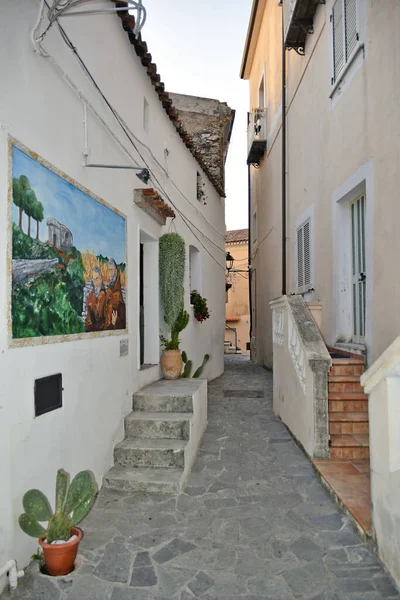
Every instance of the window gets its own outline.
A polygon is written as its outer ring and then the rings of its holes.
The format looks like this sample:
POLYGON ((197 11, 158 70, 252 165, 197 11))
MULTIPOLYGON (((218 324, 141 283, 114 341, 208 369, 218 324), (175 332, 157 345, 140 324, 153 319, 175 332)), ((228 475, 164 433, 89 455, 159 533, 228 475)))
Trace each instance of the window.
POLYGON ((311 271, 312 273, 311 256, 311 220, 309 219, 297 228, 297 293, 307 293, 310 289, 312 284, 311 271))
POLYGON ((265 108, 265 82, 264 75, 263 75, 259 86, 258 99, 258 107, 261 108, 265 108))
POLYGON ((198 249, 194 246, 190 245, 189 248, 189 287, 190 293, 195 290, 201 294, 201 282, 200 259, 200 253, 198 249))
POLYGON ((345 67, 351 60, 354 55, 359 42, 358 25, 358 0, 335 0, 332 7, 331 21, 332 25, 333 49, 333 70, 332 85, 337 82, 340 75, 345 67))
POLYGON ((143 112, 143 126, 144 130, 148 133, 150 132, 150 109, 148 101, 144 97, 143 112))

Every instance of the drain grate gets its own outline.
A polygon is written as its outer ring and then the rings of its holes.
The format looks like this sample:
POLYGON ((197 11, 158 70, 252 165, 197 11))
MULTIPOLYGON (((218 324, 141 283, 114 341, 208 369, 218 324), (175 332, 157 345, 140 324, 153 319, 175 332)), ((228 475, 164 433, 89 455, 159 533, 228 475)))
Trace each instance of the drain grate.
POLYGON ((224 397, 233 397, 254 398, 263 398, 264 396, 264 392, 263 390, 235 389, 227 389, 229 390, 224 390, 224 397))

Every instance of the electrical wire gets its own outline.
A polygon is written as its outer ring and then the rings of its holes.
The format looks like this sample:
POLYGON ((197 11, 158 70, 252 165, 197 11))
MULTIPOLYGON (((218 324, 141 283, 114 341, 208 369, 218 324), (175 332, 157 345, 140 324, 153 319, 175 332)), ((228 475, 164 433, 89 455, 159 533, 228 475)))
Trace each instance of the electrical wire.
POLYGON ((150 172, 152 180, 157 182, 158 186, 162 192, 181 217, 183 221, 194 236, 209 255, 225 273, 225 268, 211 253, 202 242, 190 226, 189 223, 196 229, 210 242, 218 249, 225 254, 225 250, 218 246, 187 218, 177 207, 171 199, 137 147, 117 113, 100 88, 73 44, 61 26, 57 23, 61 34, 64 40, 75 55, 84 70, 103 99, 114 116, 124 132, 126 136, 150 172))
MULTIPOLYGON (((56 19, 56 23, 63 39, 68 46, 73 52, 83 70, 90 79, 105 102, 116 118, 125 133, 128 132, 135 140, 138 143, 145 148, 158 166, 163 172, 169 181, 182 197, 191 207, 206 223, 214 232, 225 240, 225 235, 218 231, 192 203, 185 195, 171 177, 163 165, 158 160, 150 148, 132 132, 126 123, 116 110, 112 107, 95 81, 89 70, 80 56, 77 50, 64 30, 56 19)), ((40 48, 42 56, 48 56, 37 39, 36 42, 40 48)), ((40 41, 43 41, 45 35, 52 24, 52 21, 45 31, 40 37, 40 41)), ((47 0, 42 0, 42 2, 46 4, 50 12, 50 7, 47 0)), ((71 1, 69 0, 65 0, 65 6, 71 1)), ((136 147, 134 146, 136 151, 139 153, 136 147)))

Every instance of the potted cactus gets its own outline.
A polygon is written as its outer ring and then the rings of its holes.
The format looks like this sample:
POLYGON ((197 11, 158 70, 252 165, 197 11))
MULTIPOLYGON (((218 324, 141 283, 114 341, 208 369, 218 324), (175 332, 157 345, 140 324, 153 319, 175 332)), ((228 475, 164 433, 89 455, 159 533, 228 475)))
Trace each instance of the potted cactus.
POLYGON ((189 314, 182 308, 171 330, 171 339, 167 339, 162 335, 160 336, 161 344, 164 348, 160 362, 164 377, 167 380, 175 380, 180 377, 182 369, 182 359, 179 347, 179 335, 188 324, 189 320, 189 314))
POLYGON ((33 537, 39 538, 39 543, 43 550, 45 566, 48 574, 55 576, 66 575, 73 570, 79 542, 82 537, 82 531, 75 526, 84 518, 92 507, 96 491, 92 476, 89 471, 83 471, 77 474, 70 484, 68 473, 61 469, 57 471, 55 505, 55 513, 53 513, 51 506, 46 496, 36 488, 26 492, 23 497, 24 512, 19 518, 19 525, 24 532, 33 537), (48 521, 46 529, 39 523, 48 521))

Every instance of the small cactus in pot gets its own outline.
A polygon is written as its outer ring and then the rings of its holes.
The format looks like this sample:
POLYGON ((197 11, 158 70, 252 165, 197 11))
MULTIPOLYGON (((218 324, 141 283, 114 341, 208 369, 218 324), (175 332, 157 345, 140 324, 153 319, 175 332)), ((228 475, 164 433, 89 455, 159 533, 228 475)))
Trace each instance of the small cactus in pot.
POLYGON ((39 538, 39 543, 43 549, 46 568, 50 575, 63 575, 72 572, 79 542, 82 537, 82 531, 75 527, 88 513, 92 507, 96 491, 92 476, 89 471, 83 471, 77 474, 70 484, 68 473, 61 469, 57 472, 55 510, 54 514, 49 501, 41 491, 34 489, 27 491, 23 497, 24 513, 19 516, 19 525, 24 532, 33 537, 39 538), (49 522, 46 529, 40 524, 45 521, 49 522), (75 536, 73 540, 70 541, 71 536, 75 536))

